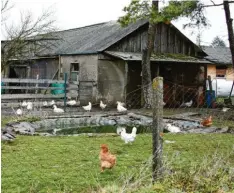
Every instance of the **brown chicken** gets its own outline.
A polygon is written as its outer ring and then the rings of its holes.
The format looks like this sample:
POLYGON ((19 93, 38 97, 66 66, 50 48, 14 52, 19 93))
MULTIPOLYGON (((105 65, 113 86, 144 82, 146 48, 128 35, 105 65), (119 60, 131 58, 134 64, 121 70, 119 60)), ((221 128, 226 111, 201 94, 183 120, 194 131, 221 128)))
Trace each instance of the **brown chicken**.
POLYGON ((202 120, 201 124, 206 127, 208 127, 212 125, 212 116, 208 116, 210 117, 203 119, 205 120, 202 120))
POLYGON ((101 148, 99 156, 100 162, 101 172, 103 172, 105 168, 109 168, 109 169, 113 167, 116 163, 116 156, 110 153, 107 145, 106 144, 102 144, 101 147, 101 148))

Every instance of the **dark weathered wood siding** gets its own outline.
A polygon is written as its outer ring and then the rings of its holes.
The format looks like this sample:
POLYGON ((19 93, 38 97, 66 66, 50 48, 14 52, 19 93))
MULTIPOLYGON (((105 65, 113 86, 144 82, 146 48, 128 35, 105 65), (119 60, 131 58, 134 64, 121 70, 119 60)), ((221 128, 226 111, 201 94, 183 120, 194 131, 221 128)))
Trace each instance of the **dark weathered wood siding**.
MULTIPOLYGON (((196 49, 193 43, 186 38, 180 31, 170 24, 159 23, 157 26, 156 32, 155 43, 155 52, 158 53, 179 53, 187 55, 194 56, 198 55, 199 54, 195 52, 196 49)), ((145 47, 147 38, 147 30, 148 26, 146 25, 140 28, 133 33, 127 36, 109 48, 108 50, 114 51, 131 52, 141 52, 144 47, 145 47)))

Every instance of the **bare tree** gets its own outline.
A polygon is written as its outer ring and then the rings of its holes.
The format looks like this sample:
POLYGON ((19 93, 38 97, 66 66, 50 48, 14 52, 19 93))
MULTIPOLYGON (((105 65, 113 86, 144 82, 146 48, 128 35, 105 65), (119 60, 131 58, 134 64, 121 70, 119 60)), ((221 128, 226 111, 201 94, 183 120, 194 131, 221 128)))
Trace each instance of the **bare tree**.
MULTIPOLYGON (((55 20, 51 18, 53 18, 53 12, 48 9, 48 10, 43 11, 41 15, 35 19, 33 19, 33 15, 31 12, 21 13, 20 16, 20 21, 18 25, 5 25, 6 40, 2 41, 1 48, 1 55, 2 53, 1 62, 1 73, 8 65, 10 60, 14 59, 19 60, 26 60, 30 58, 34 57, 40 54, 43 50, 48 49, 55 45, 55 43, 58 38, 52 36, 51 32, 53 32, 58 29, 55 26, 55 20)), ((10 5, 8 0, 4 5, 4 10, 8 10, 7 5, 10 5)))
POLYGON ((14 5, 10 5, 10 1, 8 0, 2 0, 1 3, 1 14, 3 14, 7 11, 11 9, 13 6, 14 5))
POLYGON ((3 25, 7 18, 6 16, 6 12, 7 12, 13 7, 12 3, 11 5, 9 0, 2 0, 1 3, 1 17, 2 15, 1 20, 1 25, 3 25))

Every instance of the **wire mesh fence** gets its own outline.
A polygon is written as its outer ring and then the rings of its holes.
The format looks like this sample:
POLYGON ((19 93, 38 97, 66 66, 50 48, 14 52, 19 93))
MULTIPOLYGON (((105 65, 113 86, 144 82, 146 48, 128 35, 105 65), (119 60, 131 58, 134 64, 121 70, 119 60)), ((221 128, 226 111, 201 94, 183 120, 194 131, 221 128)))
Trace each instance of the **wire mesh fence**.
MULTIPOLYGON (((227 126, 234 127, 234 95, 228 96, 218 96, 216 90, 206 90, 204 85, 197 86, 197 85, 185 86, 168 81, 164 81, 163 94, 164 117, 169 116, 181 115, 185 114, 189 114, 196 120, 202 119, 205 120, 211 116, 212 124, 219 126, 227 126)), ((127 93, 126 101, 126 105, 129 109, 141 107, 144 102, 142 94, 139 94, 143 88, 142 87, 131 92, 127 93)), ((231 91, 232 84, 231 84, 225 89, 231 91)), ((152 112, 149 109, 148 112, 152 112)))

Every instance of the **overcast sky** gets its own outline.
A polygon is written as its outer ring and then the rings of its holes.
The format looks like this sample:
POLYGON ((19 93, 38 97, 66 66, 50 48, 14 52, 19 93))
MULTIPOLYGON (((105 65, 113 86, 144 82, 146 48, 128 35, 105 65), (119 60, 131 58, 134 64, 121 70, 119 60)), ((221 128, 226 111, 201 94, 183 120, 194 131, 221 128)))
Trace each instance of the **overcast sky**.
MULTIPOLYGON (((128 5, 131 0, 10 0, 14 6, 8 13, 9 19, 6 21, 9 23, 15 22, 16 24, 19 19, 20 12, 25 11, 30 11, 36 16, 40 15, 43 9, 48 9, 49 6, 54 12, 57 25, 60 30, 80 27, 102 22, 113 20, 117 20, 119 16, 123 15, 122 10, 124 6, 128 5)), ((212 40, 215 36, 218 36, 225 40, 228 46, 228 41, 227 30, 224 11, 222 6, 218 7, 206 8, 206 15, 210 22, 211 26, 209 28, 202 30, 202 43, 208 45, 209 45, 212 40)), ((182 29, 182 25, 186 22, 183 18, 178 21, 174 21, 175 26, 178 28, 188 37, 194 42, 196 42, 197 29, 182 29), (195 34, 191 34, 192 31, 195 34)), ((234 17, 234 4, 231 4, 230 8, 232 13, 232 17, 234 17)), ((216 3, 221 3, 223 0, 212 0, 216 3)), ((209 4, 211 0, 202 0, 209 4)), ((2 34, 2 38, 5 36, 2 34)))

